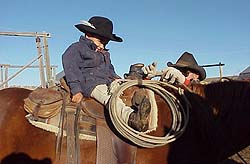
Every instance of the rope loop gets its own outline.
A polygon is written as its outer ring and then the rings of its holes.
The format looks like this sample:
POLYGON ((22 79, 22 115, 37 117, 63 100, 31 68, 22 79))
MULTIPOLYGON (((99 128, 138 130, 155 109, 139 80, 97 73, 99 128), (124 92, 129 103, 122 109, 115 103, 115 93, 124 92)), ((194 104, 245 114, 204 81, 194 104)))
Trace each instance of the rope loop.
POLYGON ((184 103, 186 104, 185 109, 181 104, 177 98, 165 88, 174 89, 181 97, 182 95, 184 101, 188 101, 184 94, 183 90, 165 82, 158 81, 154 80, 144 80, 140 81, 134 80, 120 80, 123 82, 112 95, 109 102, 109 112, 111 120, 113 124, 116 129, 120 134, 134 143, 142 147, 151 148, 163 146, 174 141, 182 135, 187 125, 189 117, 189 102, 184 103), (143 86, 151 90, 160 95, 169 106, 172 113, 172 123, 170 129, 166 135, 162 137, 152 136, 135 130, 126 124, 119 116, 116 109, 117 103, 117 99, 122 95, 123 91, 132 86, 143 86))

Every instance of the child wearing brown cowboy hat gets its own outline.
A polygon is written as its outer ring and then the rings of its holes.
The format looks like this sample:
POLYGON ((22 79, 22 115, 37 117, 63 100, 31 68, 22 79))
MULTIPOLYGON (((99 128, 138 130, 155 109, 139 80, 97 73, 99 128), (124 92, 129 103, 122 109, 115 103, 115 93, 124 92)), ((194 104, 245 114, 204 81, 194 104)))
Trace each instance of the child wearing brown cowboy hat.
POLYGON ((143 72, 146 74, 148 78, 152 78, 158 75, 163 75, 162 80, 169 83, 173 84, 175 83, 179 83, 187 85, 190 85, 191 82, 195 82, 204 80, 206 77, 206 72, 204 68, 200 66, 199 66, 192 53, 186 52, 184 52, 175 64, 168 62, 167 65, 168 67, 165 68, 159 72, 157 72, 156 65, 156 63, 150 65, 142 68, 143 72))
MULTIPOLYGON (((122 42, 122 38, 113 34, 113 25, 112 21, 107 18, 98 16, 94 16, 87 21, 82 21, 78 24, 74 25, 77 29, 85 34, 85 36, 81 35, 79 41, 74 43, 70 45, 64 53, 62 57, 62 61, 65 74, 66 81, 70 88, 72 96, 72 102, 78 103, 82 100, 83 96, 87 97, 91 97, 95 99, 102 104, 105 105, 107 104, 111 95, 109 92, 109 86, 116 82, 120 77, 116 74, 110 58, 110 54, 106 48, 109 41, 122 42)), ((130 107, 125 105, 121 99, 118 100, 117 109, 120 116, 127 124, 136 130, 141 131, 146 131, 148 127, 148 123, 147 119, 151 109, 149 101, 147 97, 144 97, 139 108, 137 112, 130 107)))

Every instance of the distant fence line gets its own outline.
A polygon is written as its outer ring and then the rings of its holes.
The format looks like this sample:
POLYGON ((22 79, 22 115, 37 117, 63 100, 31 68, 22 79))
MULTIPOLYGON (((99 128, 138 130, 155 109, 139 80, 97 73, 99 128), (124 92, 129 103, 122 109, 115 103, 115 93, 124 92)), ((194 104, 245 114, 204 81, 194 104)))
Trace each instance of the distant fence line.
POLYGON ((218 66, 219 67, 219 71, 220 77, 221 79, 223 77, 222 66, 226 65, 220 62, 217 64, 212 64, 202 65, 202 67, 214 67, 218 66))
MULTIPOLYGON (((20 72, 27 68, 40 68, 40 66, 38 65, 18 65, 4 64, 0 64, 0 88, 5 88, 9 87, 8 82, 18 75, 20 72), (9 69, 21 69, 15 73, 11 76, 9 76, 9 69)), ((55 81, 56 74, 58 66, 54 65, 49 66, 51 67, 50 74, 52 75, 50 80, 53 81, 55 81)), ((43 67, 44 68, 46 68, 45 64, 43 67)))

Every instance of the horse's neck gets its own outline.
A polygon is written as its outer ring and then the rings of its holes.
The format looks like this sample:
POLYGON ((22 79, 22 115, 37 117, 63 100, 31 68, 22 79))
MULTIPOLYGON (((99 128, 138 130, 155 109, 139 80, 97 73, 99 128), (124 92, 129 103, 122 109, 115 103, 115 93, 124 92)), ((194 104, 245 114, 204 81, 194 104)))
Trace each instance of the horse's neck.
POLYGON ((205 96, 205 90, 204 92, 205 85, 201 84, 192 84, 187 88, 189 88, 191 92, 197 94, 202 97, 204 98, 205 96))

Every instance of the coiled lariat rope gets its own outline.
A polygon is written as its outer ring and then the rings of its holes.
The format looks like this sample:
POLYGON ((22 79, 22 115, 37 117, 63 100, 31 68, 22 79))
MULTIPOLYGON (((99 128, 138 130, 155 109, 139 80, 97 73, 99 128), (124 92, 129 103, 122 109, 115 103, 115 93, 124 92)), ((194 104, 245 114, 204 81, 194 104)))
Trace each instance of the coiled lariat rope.
MULTIPOLYGON (((189 118, 189 103, 184 94, 183 89, 178 88, 170 84, 164 82, 152 80, 144 80, 140 81, 134 80, 123 80, 124 82, 117 89, 115 93, 111 96, 109 106, 109 112, 112 122, 116 129, 120 134, 134 143, 142 147, 151 148, 157 147, 165 145, 174 141, 182 135, 187 125, 189 118), (123 93, 123 91, 132 86, 142 86, 151 90, 160 95, 169 106, 172 114, 172 123, 170 129, 165 136, 161 137, 156 136, 152 136, 145 133, 136 131, 125 123, 120 117, 121 113, 117 113, 117 100, 123 93), (183 99, 185 102, 186 108, 184 108, 176 97, 165 88, 169 88, 176 91, 183 99)), ((161 108, 157 110, 162 110, 161 108)))

